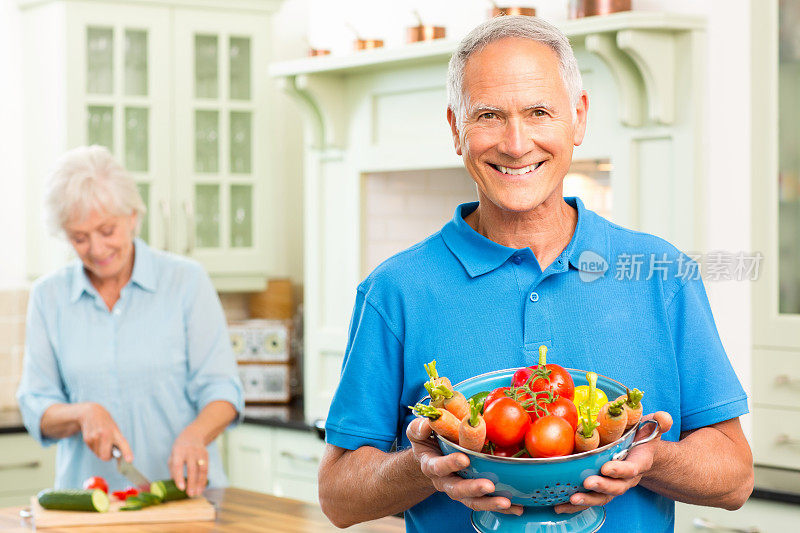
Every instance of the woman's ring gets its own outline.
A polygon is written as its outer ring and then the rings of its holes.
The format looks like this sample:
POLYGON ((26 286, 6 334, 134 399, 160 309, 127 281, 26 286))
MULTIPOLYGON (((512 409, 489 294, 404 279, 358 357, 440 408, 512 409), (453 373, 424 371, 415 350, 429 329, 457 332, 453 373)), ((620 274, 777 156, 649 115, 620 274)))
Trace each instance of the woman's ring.
POLYGON ((201 467, 205 465, 206 465, 206 461, 204 459, 201 459, 197 460, 197 465, 201 467))

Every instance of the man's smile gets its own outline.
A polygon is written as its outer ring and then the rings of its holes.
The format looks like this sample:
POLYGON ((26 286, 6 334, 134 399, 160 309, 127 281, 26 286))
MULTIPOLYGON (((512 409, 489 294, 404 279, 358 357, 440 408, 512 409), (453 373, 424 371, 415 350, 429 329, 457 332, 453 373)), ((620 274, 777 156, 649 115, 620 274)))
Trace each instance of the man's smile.
POLYGON ((510 175, 521 175, 525 174, 530 173, 536 170, 542 165, 543 161, 538 162, 524 167, 507 167, 490 163, 488 164, 499 172, 503 174, 510 175))

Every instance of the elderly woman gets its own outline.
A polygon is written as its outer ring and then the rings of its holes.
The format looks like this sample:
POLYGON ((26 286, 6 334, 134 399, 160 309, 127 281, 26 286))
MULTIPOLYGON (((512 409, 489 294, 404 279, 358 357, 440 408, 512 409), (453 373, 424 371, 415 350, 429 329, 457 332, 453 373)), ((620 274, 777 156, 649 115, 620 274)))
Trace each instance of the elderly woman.
POLYGON ((172 478, 191 495, 201 494, 206 485, 224 486, 226 481, 217 447, 213 441, 242 412, 243 398, 220 301, 201 265, 185 258, 152 249, 136 237, 145 208, 133 180, 104 147, 90 146, 70 150, 59 161, 46 186, 46 212, 52 230, 63 232, 80 259, 38 280, 32 288, 28 308, 24 370, 17 396, 28 432, 45 445, 58 441, 56 488, 78 488, 88 476, 104 476, 111 490, 120 490, 131 484, 116 471, 112 456, 112 444, 150 480, 172 478))

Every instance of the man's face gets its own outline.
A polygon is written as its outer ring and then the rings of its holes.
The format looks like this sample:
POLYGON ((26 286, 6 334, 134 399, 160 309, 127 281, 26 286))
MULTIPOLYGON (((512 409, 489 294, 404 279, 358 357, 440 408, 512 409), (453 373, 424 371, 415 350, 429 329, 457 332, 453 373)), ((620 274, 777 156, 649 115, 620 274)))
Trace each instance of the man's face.
POLYGON ((466 119, 459 132, 453 110, 447 110, 457 153, 462 156, 467 169, 477 184, 482 205, 489 201, 501 210, 520 213, 533 210, 557 191, 560 197, 562 181, 570 166, 573 148, 582 142, 585 129, 587 100, 584 92, 576 107, 576 118, 573 117, 569 96, 560 75, 557 54, 546 45, 525 39, 507 38, 490 44, 469 58, 465 68, 463 89, 467 110, 466 119))

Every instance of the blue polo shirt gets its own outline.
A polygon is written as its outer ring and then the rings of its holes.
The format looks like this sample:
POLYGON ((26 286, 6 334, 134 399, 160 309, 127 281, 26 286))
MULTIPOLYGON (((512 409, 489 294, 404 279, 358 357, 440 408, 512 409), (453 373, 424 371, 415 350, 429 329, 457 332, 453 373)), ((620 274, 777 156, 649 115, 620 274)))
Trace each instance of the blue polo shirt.
MULTIPOLYGON (((433 236, 383 262, 358 287, 340 382, 326 422, 327 443, 349 450, 369 445, 387 452, 396 440, 400 449, 411 445, 404 433, 413 416, 407 407, 426 395, 423 385, 427 378, 423 364, 436 358, 438 371, 455 383, 488 371, 537 364, 539 345, 548 346, 548 361, 568 367, 590 369, 644 391, 644 412, 663 410, 671 414, 675 423, 663 439, 677 441, 680 433, 737 417, 748 412, 746 396, 722 346, 696 263, 661 238, 619 227, 584 207, 579 198, 564 199, 578 212, 578 222, 571 240, 557 259, 542 272, 530 248, 514 249, 492 242, 473 230, 463 219, 477 207, 477 202, 459 205, 452 220, 433 236)), ((602 533, 640 531, 665 532, 674 530, 674 501, 638 486, 608 503, 602 533)), ((438 492, 405 512, 408 532, 470 532, 469 508, 438 492)))

